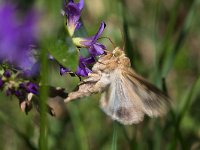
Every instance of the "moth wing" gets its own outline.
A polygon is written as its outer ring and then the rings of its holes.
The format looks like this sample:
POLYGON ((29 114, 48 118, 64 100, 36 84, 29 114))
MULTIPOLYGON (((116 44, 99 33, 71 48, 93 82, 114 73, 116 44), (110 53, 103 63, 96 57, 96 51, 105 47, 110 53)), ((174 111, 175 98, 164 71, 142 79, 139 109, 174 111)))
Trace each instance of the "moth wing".
POLYGON ((142 121, 144 117, 144 113, 142 108, 142 104, 137 95, 131 91, 130 90, 131 87, 127 87, 125 80, 121 73, 121 71, 117 69, 117 70, 110 74, 111 79, 111 83, 107 88, 102 94, 100 102, 100 105, 104 112, 108 115, 114 120, 116 120, 123 124, 127 125, 130 124, 136 124, 142 121))
POLYGON ((135 73, 132 69, 128 69, 130 70, 124 70, 122 74, 124 76, 126 84, 129 88, 131 85, 132 89, 132 93, 133 91, 138 96, 141 101, 143 105, 143 110, 148 116, 153 117, 161 116, 165 114, 170 104, 169 98, 161 91, 153 85, 144 79, 140 76, 135 73))

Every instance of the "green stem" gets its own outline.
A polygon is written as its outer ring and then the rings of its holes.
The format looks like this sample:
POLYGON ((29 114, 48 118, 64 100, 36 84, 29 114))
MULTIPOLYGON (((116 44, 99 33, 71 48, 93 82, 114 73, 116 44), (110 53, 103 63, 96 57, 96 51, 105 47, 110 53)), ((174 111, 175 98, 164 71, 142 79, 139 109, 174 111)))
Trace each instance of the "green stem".
POLYGON ((117 128, 117 122, 114 121, 113 124, 113 132, 112 145, 111 150, 117 150, 117 140, 118 136, 117 131, 118 133, 117 128))
POLYGON ((47 52, 46 48, 42 48, 41 55, 41 85, 42 85, 40 89, 40 100, 39 104, 40 116, 40 130, 39 145, 39 149, 42 150, 46 150, 48 149, 47 144, 47 113, 46 103, 48 96, 47 94, 48 86, 46 86, 48 81, 48 73, 47 56, 47 52))

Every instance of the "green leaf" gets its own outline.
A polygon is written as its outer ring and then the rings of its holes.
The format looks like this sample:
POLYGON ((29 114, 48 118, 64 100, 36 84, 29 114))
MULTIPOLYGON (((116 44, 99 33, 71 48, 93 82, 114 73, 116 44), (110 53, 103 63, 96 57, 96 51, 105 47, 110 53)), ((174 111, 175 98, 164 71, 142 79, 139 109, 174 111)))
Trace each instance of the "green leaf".
POLYGON ((47 46, 48 46, 47 48, 49 52, 59 63, 65 67, 69 68, 70 70, 75 71, 77 67, 78 63, 78 52, 75 46, 71 45, 70 46, 70 42, 62 40, 58 39, 60 40, 51 40, 49 41, 47 46))

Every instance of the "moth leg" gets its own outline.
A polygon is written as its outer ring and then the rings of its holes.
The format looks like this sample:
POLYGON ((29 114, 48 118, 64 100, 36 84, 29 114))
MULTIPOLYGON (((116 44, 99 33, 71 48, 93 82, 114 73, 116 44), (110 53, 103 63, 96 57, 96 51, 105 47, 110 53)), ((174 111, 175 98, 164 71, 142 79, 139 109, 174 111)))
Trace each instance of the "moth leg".
POLYGON ((97 82, 89 80, 89 78, 84 81, 83 83, 79 84, 78 89, 79 90, 69 93, 67 98, 63 101, 66 102, 68 102, 72 100, 87 96, 88 96, 94 93, 102 92, 110 83, 109 75, 107 74, 102 74, 102 75, 99 81, 97 82))
POLYGON ((84 82, 78 85, 78 90, 70 93, 69 92, 68 96, 64 101, 64 102, 68 102, 72 100, 73 100, 87 96, 91 95, 92 94, 91 92, 93 88, 96 83, 97 82, 84 82))
POLYGON ((96 83, 91 89, 87 89, 92 93, 99 93, 105 90, 110 84, 110 75, 105 73, 102 73, 102 75, 99 81, 97 82, 96 83))
POLYGON ((79 88, 76 91, 69 93, 67 98, 63 101, 67 102, 72 100, 77 99, 82 97, 91 95, 93 93, 98 92, 97 87, 96 89, 95 85, 101 78, 101 72, 97 72, 99 73, 91 73, 87 76, 89 77, 84 80, 83 81, 83 82, 79 84, 77 88, 79 88))
POLYGON ((88 78, 84 79, 83 82, 96 82, 100 80, 101 76, 101 72, 100 71, 96 73, 90 73, 88 74, 88 78))

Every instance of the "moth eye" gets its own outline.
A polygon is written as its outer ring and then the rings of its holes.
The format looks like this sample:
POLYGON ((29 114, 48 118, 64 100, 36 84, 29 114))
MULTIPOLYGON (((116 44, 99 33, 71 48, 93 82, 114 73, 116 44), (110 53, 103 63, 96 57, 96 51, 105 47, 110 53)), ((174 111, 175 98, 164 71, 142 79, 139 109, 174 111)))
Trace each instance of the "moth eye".
POLYGON ((118 47, 116 47, 113 51, 113 55, 116 57, 118 57, 122 55, 122 50, 118 47))
POLYGON ((120 55, 122 54, 121 51, 116 51, 112 54, 116 57, 122 56, 120 55))

